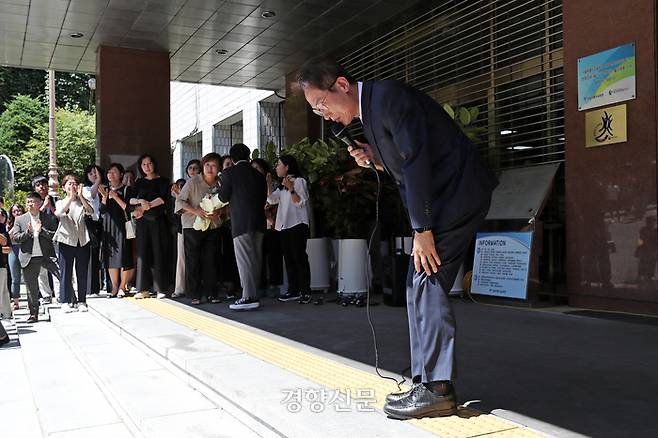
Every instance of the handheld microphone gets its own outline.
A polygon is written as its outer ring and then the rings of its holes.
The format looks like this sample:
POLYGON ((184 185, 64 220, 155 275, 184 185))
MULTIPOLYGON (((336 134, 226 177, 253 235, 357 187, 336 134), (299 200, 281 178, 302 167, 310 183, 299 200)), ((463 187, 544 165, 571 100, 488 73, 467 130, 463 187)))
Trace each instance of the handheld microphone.
MULTIPOLYGON (((343 142, 349 147, 356 149, 361 148, 353 140, 346 127, 346 126, 336 122, 331 124, 331 128, 332 134, 337 138, 343 142)), ((374 164, 369 160, 367 160, 366 163, 371 169, 376 170, 374 164)))

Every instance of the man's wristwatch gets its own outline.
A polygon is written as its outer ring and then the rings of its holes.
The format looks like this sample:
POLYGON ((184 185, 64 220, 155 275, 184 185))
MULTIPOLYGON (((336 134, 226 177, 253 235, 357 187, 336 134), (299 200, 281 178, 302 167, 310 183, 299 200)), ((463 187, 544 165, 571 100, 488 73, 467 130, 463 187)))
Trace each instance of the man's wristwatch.
POLYGON ((412 230, 416 233, 420 233, 428 231, 430 231, 433 229, 430 227, 423 227, 421 228, 415 228, 412 230))

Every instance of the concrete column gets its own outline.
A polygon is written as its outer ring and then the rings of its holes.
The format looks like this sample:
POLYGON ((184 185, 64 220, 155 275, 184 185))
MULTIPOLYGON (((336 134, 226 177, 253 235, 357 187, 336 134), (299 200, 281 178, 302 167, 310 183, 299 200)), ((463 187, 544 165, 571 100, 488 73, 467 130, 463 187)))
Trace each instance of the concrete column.
POLYGON ((656 83, 656 0, 639 0, 629 3, 616 0, 580 0, 563 2, 566 147, 566 204, 568 289, 571 305, 658 314, 658 296, 655 270, 658 253, 656 226, 656 166, 658 135, 656 83), (636 99, 627 102, 628 142, 593 148, 585 148, 585 111, 578 111, 577 62, 578 58, 632 42, 636 43, 636 99), (639 240, 644 242, 643 248, 638 250, 639 240))
POLYGON ((101 166, 106 167, 110 162, 117 161, 128 167, 134 167, 139 156, 144 153, 152 154, 158 161, 160 174, 169 178, 172 176, 172 160, 170 146, 170 90, 169 55, 165 52, 155 52, 104 46, 100 46, 98 50, 96 107, 97 111, 97 146, 100 152, 101 166))

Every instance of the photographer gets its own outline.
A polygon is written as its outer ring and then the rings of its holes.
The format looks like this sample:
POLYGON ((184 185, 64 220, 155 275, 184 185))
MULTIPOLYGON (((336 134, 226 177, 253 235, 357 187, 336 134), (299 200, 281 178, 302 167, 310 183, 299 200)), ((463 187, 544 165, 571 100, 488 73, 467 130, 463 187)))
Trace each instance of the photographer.
POLYGON ((269 204, 279 204, 277 213, 275 230, 280 231, 282 248, 288 277, 289 288, 287 293, 277 299, 283 302, 299 300, 302 304, 310 302, 310 269, 306 247, 309 236, 308 192, 306 180, 302 177, 295 158, 289 155, 282 155, 277 162, 276 169, 277 176, 281 178, 283 187, 272 192, 271 175, 267 174, 268 186, 268 196, 267 200, 269 204))

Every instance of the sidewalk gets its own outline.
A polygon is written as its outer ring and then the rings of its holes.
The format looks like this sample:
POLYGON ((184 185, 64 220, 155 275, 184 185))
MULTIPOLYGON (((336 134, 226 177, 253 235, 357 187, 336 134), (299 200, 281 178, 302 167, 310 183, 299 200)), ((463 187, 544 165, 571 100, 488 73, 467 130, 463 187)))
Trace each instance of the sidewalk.
POLYGON ((79 313, 63 314, 60 310, 52 309, 52 323, 45 322, 29 325, 20 322, 26 315, 19 316, 18 331, 20 346, 16 341, 0 350, 3 384, 0 399, 0 422, 3 436, 14 438, 58 437, 65 438, 192 437, 231 436, 248 438, 269 435, 257 433, 188 385, 164 366, 104 324, 92 313, 79 313))
POLYGON ((14 425, 11 437, 186 437, 356 437, 461 437, 485 435, 496 437, 513 436, 525 437, 544 436, 513 422, 465 408, 460 410, 459 416, 402 422, 387 419, 381 410, 383 399, 396 386, 378 378, 370 367, 234 322, 198 311, 169 300, 120 300, 90 299, 90 313, 64 314, 54 308, 51 323, 43 322, 30 326, 19 324, 20 348, 0 349, 0 362, 11 356, 12 366, 26 373, 22 383, 14 392, 21 395, 22 411, 18 419, 12 400, 0 400, 0 424, 14 425))

